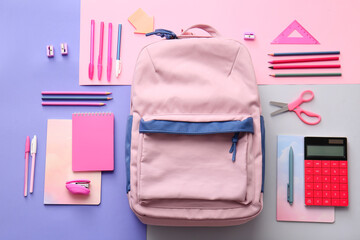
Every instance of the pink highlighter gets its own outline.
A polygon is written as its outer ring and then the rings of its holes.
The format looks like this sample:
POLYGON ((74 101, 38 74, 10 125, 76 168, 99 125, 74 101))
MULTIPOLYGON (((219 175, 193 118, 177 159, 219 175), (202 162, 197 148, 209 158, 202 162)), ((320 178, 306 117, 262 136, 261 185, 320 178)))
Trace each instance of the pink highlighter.
POLYGON ((72 194, 76 194, 87 195, 90 193, 89 187, 90 183, 90 180, 74 180, 66 182, 66 187, 72 194))
POLYGON ((89 72, 89 79, 93 80, 94 68, 94 44, 95 26, 95 20, 91 20, 91 27, 90 44, 90 55, 89 72))
POLYGON ((104 22, 101 22, 100 25, 100 37, 99 48, 98 65, 98 80, 101 80, 102 72, 102 64, 103 50, 103 46, 104 30, 104 22))
POLYGON ((108 48, 107 65, 107 79, 109 83, 111 80, 111 76, 112 60, 111 56, 112 44, 112 23, 109 23, 108 30, 108 48))

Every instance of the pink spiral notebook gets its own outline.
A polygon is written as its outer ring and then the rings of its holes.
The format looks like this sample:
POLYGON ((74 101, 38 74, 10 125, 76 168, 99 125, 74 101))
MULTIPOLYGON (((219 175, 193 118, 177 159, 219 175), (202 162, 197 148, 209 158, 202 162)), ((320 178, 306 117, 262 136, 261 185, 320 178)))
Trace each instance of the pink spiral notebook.
POLYGON ((74 113, 72 116, 72 171, 114 171, 114 113, 74 113))

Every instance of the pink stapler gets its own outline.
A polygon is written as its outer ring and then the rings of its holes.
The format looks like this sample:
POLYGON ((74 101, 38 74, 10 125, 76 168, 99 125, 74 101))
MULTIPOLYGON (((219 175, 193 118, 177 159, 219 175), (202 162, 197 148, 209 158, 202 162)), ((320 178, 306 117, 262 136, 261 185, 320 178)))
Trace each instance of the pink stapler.
POLYGON ((76 194, 88 195, 90 192, 89 188, 90 182, 90 180, 74 180, 66 182, 66 187, 71 193, 76 194))

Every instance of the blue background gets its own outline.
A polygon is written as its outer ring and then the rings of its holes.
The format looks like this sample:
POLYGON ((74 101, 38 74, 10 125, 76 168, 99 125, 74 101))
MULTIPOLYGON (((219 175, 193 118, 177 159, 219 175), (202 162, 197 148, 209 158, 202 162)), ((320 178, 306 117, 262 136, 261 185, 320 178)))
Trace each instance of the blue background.
POLYGON ((18 0, 2 1, 0 3, 0 82, 0 127, 0 183, 0 239, 20 239, 24 238, 35 239, 144 239, 146 235, 146 227, 139 222, 129 207, 125 189, 124 148, 126 118, 130 110, 130 86, 103 87, 99 86, 80 87, 78 83, 80 11, 80 0, 47 1, 35 0, 30 1, 18 0), (43 204, 46 142, 47 119, 71 119, 72 112, 93 112, 96 111, 112 111, 115 115, 115 171, 102 174, 102 189, 101 204, 97 206, 56 206, 43 204), (69 91, 111 91, 114 98, 105 107, 41 107, 41 92, 46 90, 69 91), (23 197, 25 136, 31 137, 36 134, 38 138, 38 145, 35 170, 34 193, 23 197), (55 57, 50 59, 46 55, 46 47, 49 43, 55 47, 55 57), (68 43, 69 52, 68 56, 62 56, 60 52, 60 45, 63 41, 68 43))

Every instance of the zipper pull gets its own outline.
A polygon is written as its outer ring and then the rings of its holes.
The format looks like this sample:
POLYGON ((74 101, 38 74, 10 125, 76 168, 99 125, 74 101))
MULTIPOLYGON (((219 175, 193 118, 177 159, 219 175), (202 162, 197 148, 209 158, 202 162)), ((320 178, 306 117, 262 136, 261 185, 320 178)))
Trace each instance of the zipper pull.
POLYGON ((156 29, 154 32, 146 33, 145 36, 149 36, 154 35, 160 36, 161 38, 172 39, 177 39, 177 37, 175 33, 171 31, 164 29, 156 29))
POLYGON ((230 149, 229 153, 233 153, 232 158, 232 162, 235 162, 236 156, 236 146, 238 141, 239 133, 238 131, 237 133, 235 133, 232 139, 232 145, 230 149))

